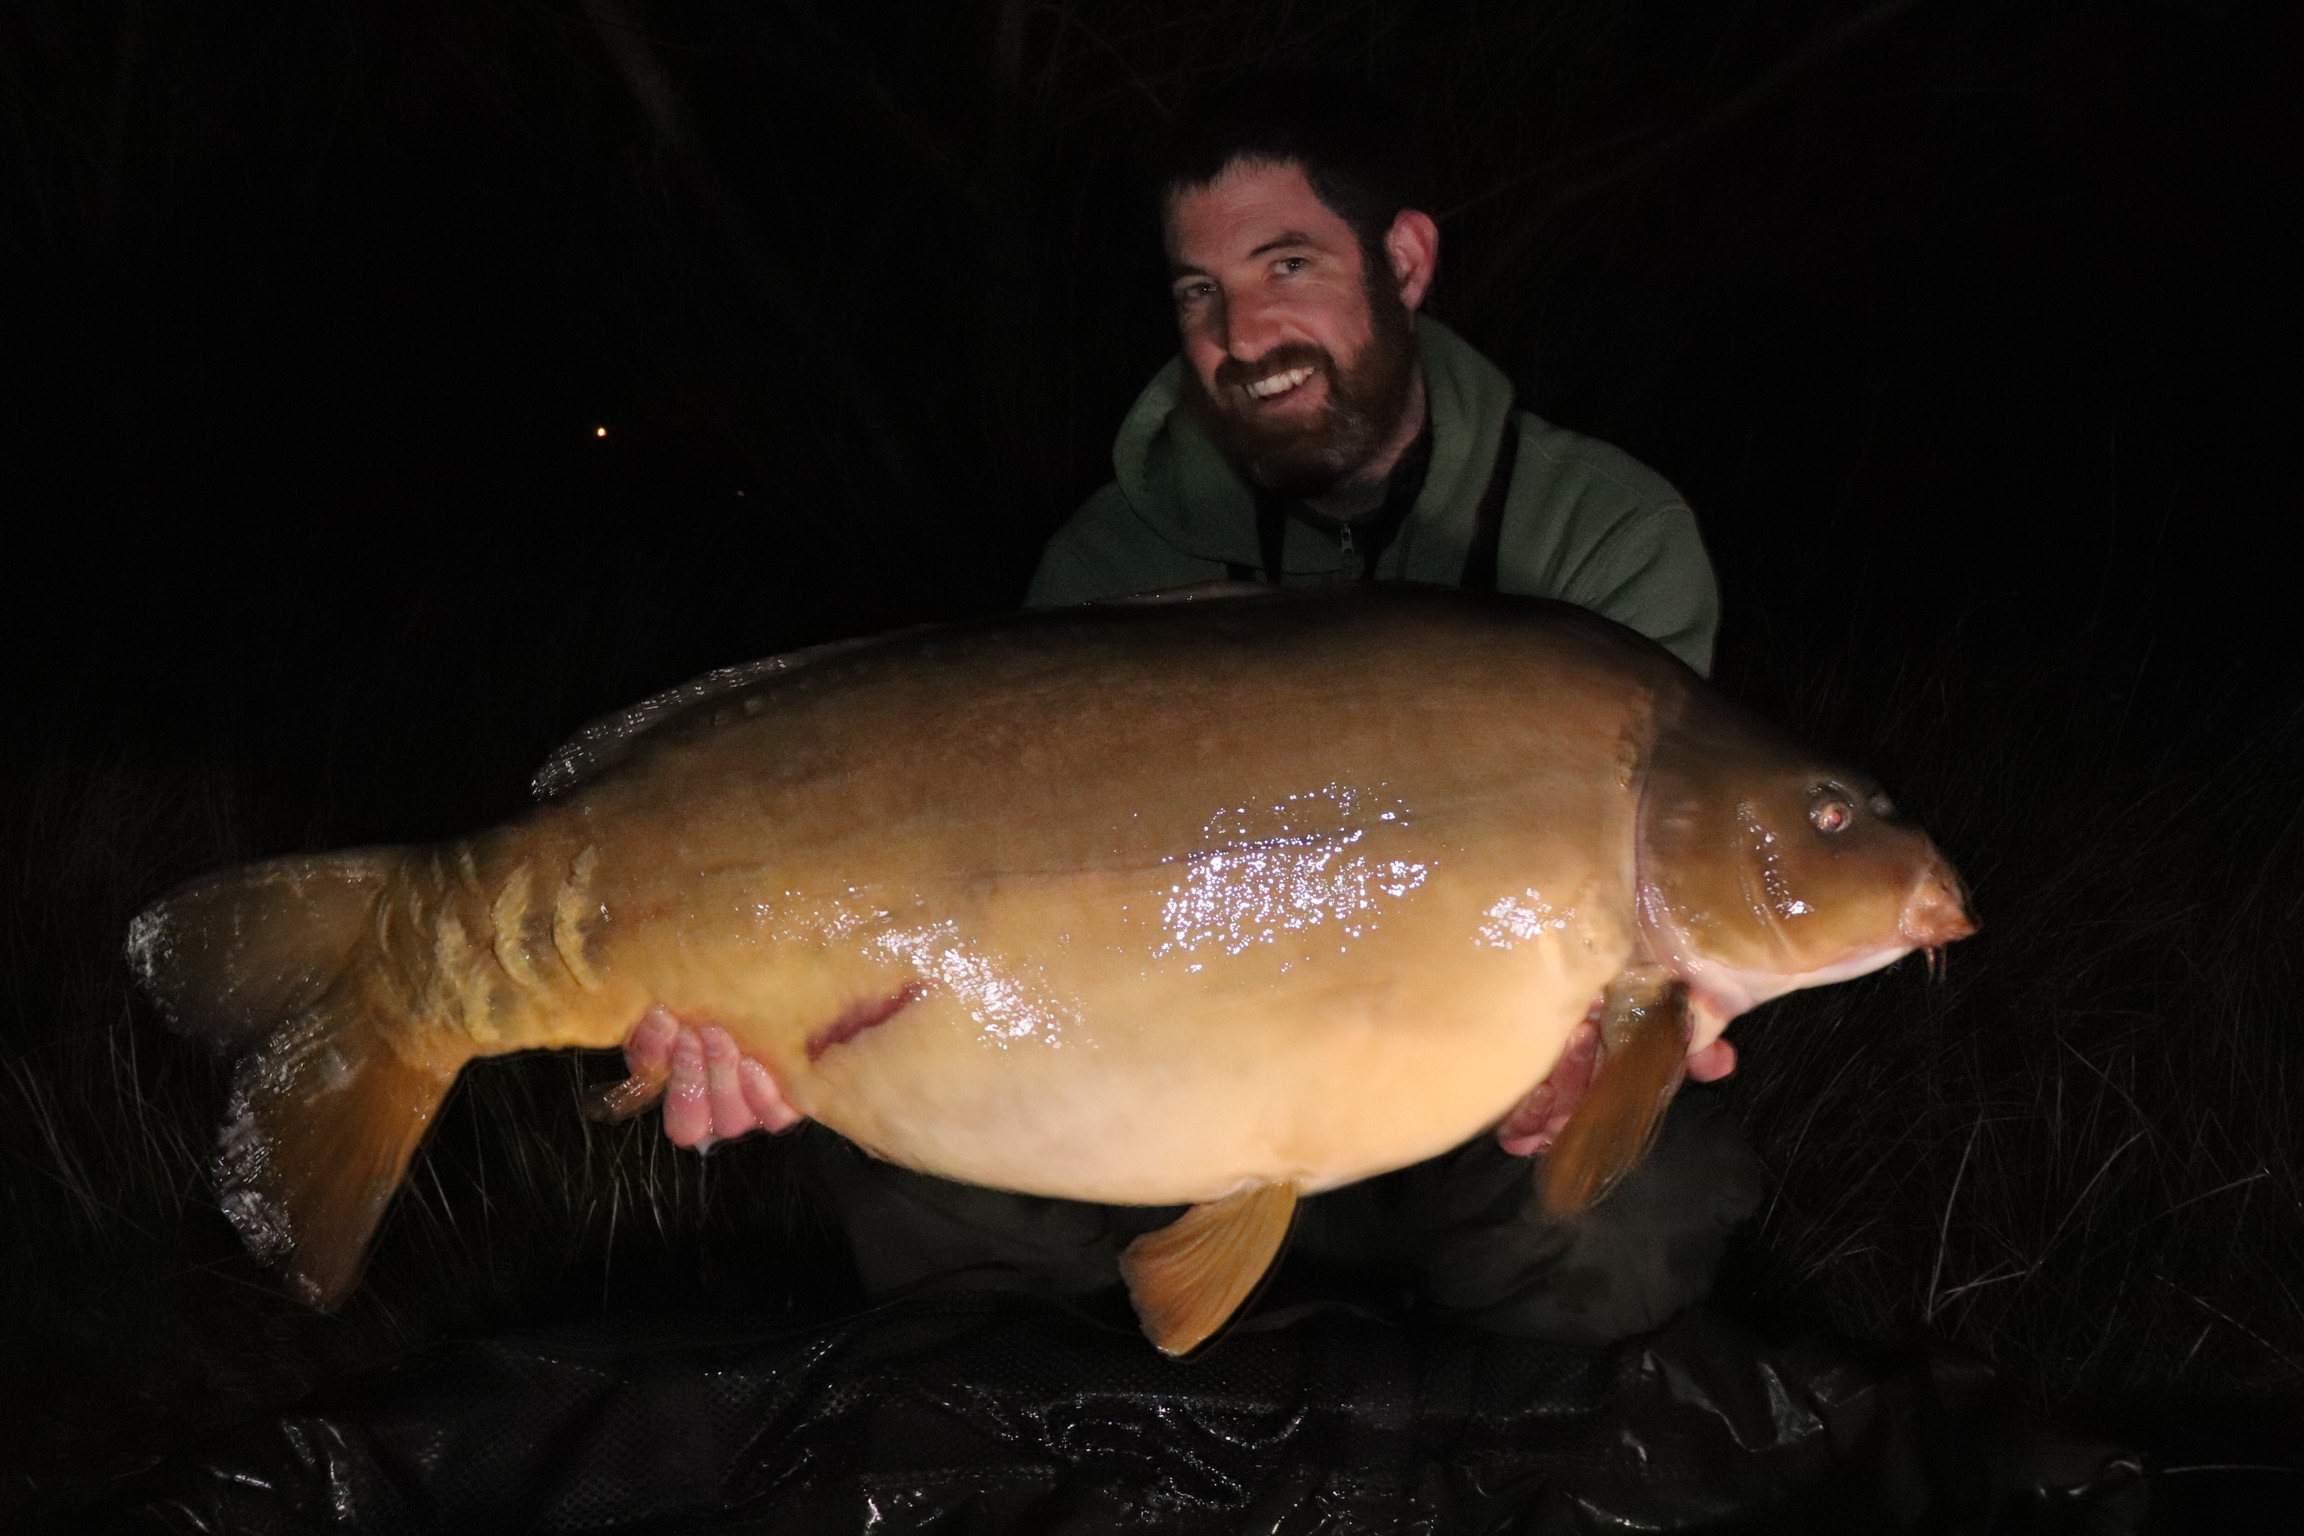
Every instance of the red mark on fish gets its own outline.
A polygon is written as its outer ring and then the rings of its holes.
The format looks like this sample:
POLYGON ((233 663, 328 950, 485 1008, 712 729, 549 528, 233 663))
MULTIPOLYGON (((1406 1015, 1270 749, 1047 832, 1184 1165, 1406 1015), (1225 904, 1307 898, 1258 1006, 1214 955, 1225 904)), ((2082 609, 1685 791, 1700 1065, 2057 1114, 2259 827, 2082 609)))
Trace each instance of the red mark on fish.
POLYGON ((927 984, 914 980, 886 998, 861 1001, 848 1008, 828 1026, 808 1038, 806 1049, 809 1060, 814 1062, 830 1049, 848 1042, 867 1031, 886 1022, 926 993, 927 984))

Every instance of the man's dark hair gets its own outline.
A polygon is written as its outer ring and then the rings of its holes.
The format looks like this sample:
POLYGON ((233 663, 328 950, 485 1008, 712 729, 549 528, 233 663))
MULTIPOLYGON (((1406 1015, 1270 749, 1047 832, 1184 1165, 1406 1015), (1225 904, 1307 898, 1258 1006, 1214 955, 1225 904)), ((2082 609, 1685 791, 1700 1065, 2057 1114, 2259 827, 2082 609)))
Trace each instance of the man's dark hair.
POLYGON ((1236 77, 1197 95, 1175 121, 1154 160, 1155 183, 1163 202, 1216 181, 1232 164, 1300 164, 1315 195, 1352 228, 1364 251, 1380 263, 1384 237, 1402 208, 1430 209, 1427 168, 1421 140, 1405 107, 1379 90, 1343 76, 1308 70, 1267 70, 1236 77))

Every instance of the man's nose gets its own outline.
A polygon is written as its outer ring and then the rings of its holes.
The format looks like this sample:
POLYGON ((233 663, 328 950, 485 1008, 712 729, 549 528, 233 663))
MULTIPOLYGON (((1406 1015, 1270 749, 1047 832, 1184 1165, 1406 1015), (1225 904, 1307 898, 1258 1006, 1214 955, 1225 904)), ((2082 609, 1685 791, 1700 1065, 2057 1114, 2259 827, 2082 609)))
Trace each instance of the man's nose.
POLYGON ((1285 339, 1279 321, 1279 306, 1250 293, 1226 294, 1223 307, 1224 343, 1229 357, 1245 362, 1253 362, 1267 355, 1285 339))

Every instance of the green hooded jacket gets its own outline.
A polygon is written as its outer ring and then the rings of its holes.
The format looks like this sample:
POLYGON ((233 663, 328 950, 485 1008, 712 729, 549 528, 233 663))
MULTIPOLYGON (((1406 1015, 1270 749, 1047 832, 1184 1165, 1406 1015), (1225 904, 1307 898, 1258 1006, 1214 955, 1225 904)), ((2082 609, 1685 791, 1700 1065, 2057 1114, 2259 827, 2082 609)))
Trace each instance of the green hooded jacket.
MULTIPOLYGON (((1378 578, 1458 585, 1506 422, 1520 435, 1497 551, 1498 590, 1561 599, 1600 613, 1658 640, 1700 673, 1709 669, 1718 617, 1718 592, 1692 513, 1670 484, 1620 450, 1513 409, 1513 387, 1505 375, 1439 322, 1419 316, 1418 333, 1431 420, 1431 456, 1423 489, 1372 574, 1378 578)), ((1116 480, 1091 497, 1048 544, 1026 597, 1031 606, 1057 606, 1209 581, 1261 565, 1254 494, 1179 403, 1181 358, 1156 374, 1124 420, 1113 449, 1116 480)), ((1281 561, 1287 585, 1347 579, 1355 567, 1334 535, 1290 518, 1281 561)))

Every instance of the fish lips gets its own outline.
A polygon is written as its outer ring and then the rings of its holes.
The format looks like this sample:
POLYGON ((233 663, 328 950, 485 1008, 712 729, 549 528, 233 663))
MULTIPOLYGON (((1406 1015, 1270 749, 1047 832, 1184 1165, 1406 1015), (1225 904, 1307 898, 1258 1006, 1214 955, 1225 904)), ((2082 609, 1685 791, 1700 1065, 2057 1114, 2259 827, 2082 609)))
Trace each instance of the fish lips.
POLYGON ((1910 942, 1912 948, 1933 951, 1979 932, 1980 924, 1974 913, 1963 881, 1949 863, 1939 858, 1933 868, 1923 872, 1906 899, 1898 922, 1899 933, 1910 942))

